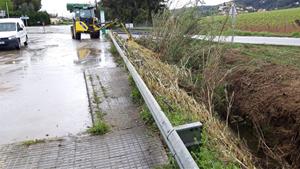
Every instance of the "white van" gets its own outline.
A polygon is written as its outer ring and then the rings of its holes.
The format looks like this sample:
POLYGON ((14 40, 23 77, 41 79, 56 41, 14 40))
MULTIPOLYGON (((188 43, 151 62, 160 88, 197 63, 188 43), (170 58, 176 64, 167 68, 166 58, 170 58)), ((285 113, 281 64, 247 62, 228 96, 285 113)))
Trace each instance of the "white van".
POLYGON ((26 29, 24 24, 22 20, 21 19, 13 18, 8 18, 4 19, 0 19, 0 47, 12 47, 18 49, 20 49, 22 45, 23 45, 27 46, 28 42, 28 38, 26 29))

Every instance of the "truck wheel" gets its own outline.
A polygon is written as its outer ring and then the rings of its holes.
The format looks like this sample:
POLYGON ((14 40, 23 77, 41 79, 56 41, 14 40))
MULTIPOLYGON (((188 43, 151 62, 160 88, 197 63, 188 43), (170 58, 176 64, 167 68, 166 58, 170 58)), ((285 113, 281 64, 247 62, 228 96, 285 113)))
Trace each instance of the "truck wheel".
POLYGON ((94 32, 90 34, 91 39, 99 39, 100 37, 100 31, 96 31, 98 32, 94 32))
POLYGON ((71 31, 72 39, 75 39, 74 32, 74 28, 75 27, 71 26, 71 31))
POLYGON ((20 39, 17 40, 16 49, 19 50, 20 50, 21 46, 21 44, 20 39))
POLYGON ((77 40, 81 40, 81 33, 76 33, 75 36, 76 41, 77 40))

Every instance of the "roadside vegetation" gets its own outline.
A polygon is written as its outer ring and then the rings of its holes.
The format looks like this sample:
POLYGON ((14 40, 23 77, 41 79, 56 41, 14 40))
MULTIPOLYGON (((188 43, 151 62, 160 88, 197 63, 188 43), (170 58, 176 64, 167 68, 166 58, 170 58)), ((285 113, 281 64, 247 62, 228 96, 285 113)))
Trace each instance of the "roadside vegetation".
MULTIPOLYGON (((197 16, 192 9, 173 14, 168 11, 154 16, 153 22, 154 26, 150 36, 140 39, 137 43, 130 41, 126 42, 131 60, 142 60, 142 65, 134 63, 137 69, 153 93, 173 125, 183 124, 194 121, 200 121, 204 123, 203 140, 200 149, 191 151, 200 167, 206 168, 299 168, 299 139, 298 135, 300 123, 299 119, 300 101, 299 95, 300 91, 299 52, 298 47, 288 47, 230 44, 220 44, 209 41, 202 41, 192 40, 185 35, 205 34, 212 40, 216 34, 221 34, 225 31, 228 20, 221 22, 217 21, 210 24, 202 25, 197 24, 208 20, 197 16)), ((144 107, 141 113, 146 122, 153 123, 144 107)))
POLYGON ((109 133, 109 127, 103 120, 99 120, 99 118, 92 127, 87 130, 89 134, 90 133, 92 135, 103 135, 107 133, 108 131, 109 133))
POLYGON ((113 20, 117 18, 121 21, 125 23, 133 23, 136 25, 143 25, 141 26, 151 25, 152 21, 152 13, 156 13, 165 8, 165 4, 166 4, 164 0, 125 0, 127 1, 121 0, 104 0, 99 2, 99 6, 102 6, 106 14, 107 19, 109 20, 113 20))
POLYGON ((287 37, 300 38, 300 32, 286 33, 280 33, 264 32, 256 32, 246 31, 236 30, 235 29, 234 34, 232 30, 227 30, 225 31, 224 31, 223 35, 226 36, 233 36, 231 35, 240 36, 251 36, 268 37, 287 37))
MULTIPOLYGON (((246 150, 238 147, 243 147, 232 134, 224 124, 220 123, 217 118, 213 117, 212 112, 208 112, 213 108, 206 109, 205 105, 196 103, 194 99, 189 96, 187 92, 179 87, 180 81, 184 79, 189 80, 194 80, 200 76, 191 77, 188 70, 184 66, 190 66, 189 60, 194 61, 196 65, 200 61, 193 58, 203 53, 203 49, 198 46, 193 45, 195 42, 190 43, 189 38, 183 38, 186 34, 195 33, 199 30, 196 23, 199 21, 193 17, 193 11, 186 11, 185 15, 179 15, 178 18, 170 19, 170 13, 165 13, 157 15, 154 19, 153 38, 158 36, 163 38, 154 42, 153 39, 145 39, 140 43, 148 44, 153 51, 144 48, 134 42, 129 41, 127 45, 130 52, 130 57, 135 60, 137 59, 142 60, 142 65, 136 64, 135 66, 147 84, 154 94, 159 104, 174 126, 188 123, 196 121, 200 121, 205 123, 203 134, 201 147, 191 150, 194 158, 198 165, 205 168, 239 168, 243 166, 251 166, 251 156, 246 150), (176 66, 177 63, 182 65, 182 67, 176 66), (162 53, 155 53, 152 51, 161 52, 162 53), (161 25, 166 26, 161 29, 161 25)), ((153 122, 149 115, 150 113, 142 106, 141 116, 146 122, 151 124, 153 122)), ((211 58, 203 58, 207 65, 214 65, 216 54, 211 58)), ((210 47, 211 42, 200 42, 206 47, 210 47)), ((204 65, 197 65, 197 70, 203 70, 204 65)), ((136 91, 131 95, 136 96, 136 91)))
POLYGON ((50 23, 50 15, 45 11, 40 11, 41 7, 41 0, 1 0, 0 3, 0 10, 2 10, 6 11, 6 3, 7 3, 10 15, 10 17, 16 17, 27 16, 31 19, 28 20, 28 26, 44 25, 42 24, 49 25, 50 23))
MULTIPOLYGON (((275 10, 271 11, 259 12, 239 14, 237 17, 236 26, 237 31, 237 35, 254 36, 283 36, 300 37, 300 8, 290 8, 292 9, 275 10)), ((214 22, 223 22, 228 17, 224 16, 211 16, 207 17, 209 21, 214 22)), ((228 22, 225 28, 230 30, 231 22, 228 22)), ((232 33, 227 31, 227 35, 232 33)))
POLYGON ((93 126, 86 131, 92 135, 103 135, 110 131, 110 129, 109 125, 105 122, 104 117, 105 113, 102 112, 100 106, 101 103, 103 98, 101 98, 99 93, 99 92, 103 93, 101 95, 102 96, 106 98, 107 97, 106 90, 100 82, 98 75, 95 79, 90 75, 88 80, 90 81, 92 87, 91 87, 93 91, 92 92, 92 96, 90 96, 92 100, 92 112, 93 126), (100 83, 101 87, 100 91, 96 91, 94 83, 100 83))
POLYGON ((46 139, 38 139, 28 140, 21 142, 21 145, 29 147, 29 146, 39 144, 50 142, 53 142, 60 141, 60 142, 64 140, 63 138, 50 138, 46 139))
MULTIPOLYGON (((219 158, 221 158, 216 149, 212 149, 208 140, 207 133, 203 131, 202 135, 201 146, 198 148, 194 148, 190 150, 194 159, 198 165, 204 168, 227 169, 236 169, 240 166, 236 163, 228 161, 225 163, 219 158)), ((189 113, 185 110, 175 103, 173 99, 167 98, 168 96, 156 95, 156 99, 165 114, 166 114, 173 126, 184 125, 182 124, 190 123, 197 120, 196 118, 190 117, 189 113)), ((131 76, 129 79, 130 84, 132 87, 131 97, 134 102, 135 103, 140 106, 140 116, 143 120, 149 127, 153 132, 159 132, 151 113, 144 102, 142 97, 131 76)), ((175 169, 179 168, 177 165, 175 160, 171 157, 169 159, 169 164, 162 166, 158 166, 157 169, 175 169)))
POLYGON ((112 42, 111 41, 110 50, 109 48, 110 53, 114 56, 114 59, 118 66, 120 67, 124 67, 125 65, 121 57, 120 57, 118 52, 116 48, 112 42))

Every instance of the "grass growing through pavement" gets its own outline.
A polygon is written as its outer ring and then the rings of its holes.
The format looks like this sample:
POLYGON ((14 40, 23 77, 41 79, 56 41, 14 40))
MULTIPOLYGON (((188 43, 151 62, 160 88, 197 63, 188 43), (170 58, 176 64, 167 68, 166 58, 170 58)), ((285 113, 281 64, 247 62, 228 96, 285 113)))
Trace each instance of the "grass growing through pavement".
POLYGON ((89 134, 90 133, 92 135, 103 135, 107 133, 108 131, 109 133, 109 126, 102 120, 97 120, 93 126, 94 127, 92 127, 87 130, 89 134))
POLYGON ((44 143, 47 141, 44 139, 37 139, 33 140, 29 140, 22 142, 22 145, 27 146, 35 145, 36 144, 44 143))
MULTIPOLYGON (((96 105, 93 110, 94 110, 93 115, 95 117, 93 126, 86 131, 92 135, 103 135, 107 133, 110 129, 109 125, 105 122, 103 118, 104 114, 100 109, 101 99, 98 95, 98 94, 93 85, 94 80, 92 76, 90 74, 89 79, 92 85, 93 95, 93 101, 96 105)), ((105 89, 103 86, 100 82, 100 80, 99 76, 97 76, 97 80, 98 80, 101 86, 101 89, 103 93, 104 97, 107 97, 107 94, 105 89)))

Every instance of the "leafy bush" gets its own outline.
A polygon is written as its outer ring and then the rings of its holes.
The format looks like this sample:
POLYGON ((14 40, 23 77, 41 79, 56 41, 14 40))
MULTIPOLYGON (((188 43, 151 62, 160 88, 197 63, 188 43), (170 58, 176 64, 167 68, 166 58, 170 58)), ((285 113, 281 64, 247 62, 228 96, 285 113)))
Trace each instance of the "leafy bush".
POLYGON ((25 16, 25 15, 29 17, 30 19, 28 21, 28 26, 39 26, 43 25, 43 22, 45 25, 49 25, 51 23, 50 20, 50 15, 45 11, 41 11, 37 12, 33 11, 26 13, 25 14, 19 11, 16 11, 11 13, 11 17, 18 17, 25 16))

